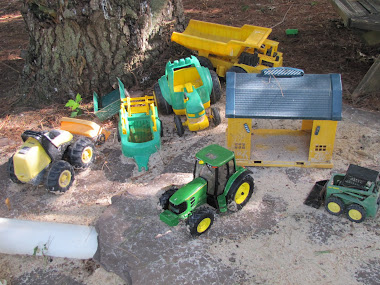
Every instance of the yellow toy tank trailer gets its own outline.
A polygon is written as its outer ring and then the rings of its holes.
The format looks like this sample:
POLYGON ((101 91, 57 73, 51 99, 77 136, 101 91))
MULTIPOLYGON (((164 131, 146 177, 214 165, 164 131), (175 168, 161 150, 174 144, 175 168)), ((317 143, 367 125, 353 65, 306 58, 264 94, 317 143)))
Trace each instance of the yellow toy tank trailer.
POLYGON ((94 161, 94 143, 88 138, 84 137, 80 137, 76 140, 70 132, 63 130, 52 130, 48 132, 40 132, 28 130, 24 132, 21 136, 24 142, 20 149, 8 160, 8 169, 11 180, 16 183, 29 183, 34 185, 38 185, 44 183, 47 189, 55 193, 61 193, 67 191, 74 181, 74 168, 86 168, 94 161))

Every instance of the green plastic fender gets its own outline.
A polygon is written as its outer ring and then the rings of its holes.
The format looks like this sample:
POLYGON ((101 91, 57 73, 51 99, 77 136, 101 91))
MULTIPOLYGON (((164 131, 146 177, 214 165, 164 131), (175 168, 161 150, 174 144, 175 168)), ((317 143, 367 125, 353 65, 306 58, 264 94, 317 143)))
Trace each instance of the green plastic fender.
POLYGON ((161 92, 164 98, 168 103, 168 104, 172 106, 172 102, 171 98, 170 91, 167 79, 165 75, 158 80, 158 81, 161 92))
POLYGON ((194 117, 191 118, 198 118, 202 116, 198 114, 205 110, 203 104, 199 95, 196 89, 194 89, 194 91, 190 93, 187 93, 188 100, 185 104, 186 114, 192 114, 196 116, 194 117))
POLYGON ((248 175, 253 174, 252 171, 249 170, 245 168, 241 167, 238 166, 238 168, 236 172, 231 176, 227 183, 224 191, 223 194, 218 196, 217 198, 220 212, 226 212, 227 210, 227 197, 228 193, 232 187, 235 187, 240 184, 243 179, 248 175))

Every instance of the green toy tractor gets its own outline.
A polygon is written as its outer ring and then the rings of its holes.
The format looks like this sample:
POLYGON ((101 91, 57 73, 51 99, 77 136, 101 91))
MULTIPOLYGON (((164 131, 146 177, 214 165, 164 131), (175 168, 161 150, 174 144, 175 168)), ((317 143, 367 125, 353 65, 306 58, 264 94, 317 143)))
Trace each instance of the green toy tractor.
POLYGON ((206 232, 213 225, 215 209, 222 213, 228 210, 235 211, 242 209, 250 199, 253 193, 254 187, 254 181, 251 175, 251 171, 243 167, 237 166, 233 152, 216 144, 212 144, 202 149, 196 154, 196 159, 194 173, 194 178, 191 182, 180 188, 172 187, 164 192, 159 199, 160 205, 164 211, 160 215, 160 220, 171 226, 177 226, 181 220, 186 220, 190 230, 191 235, 198 236, 206 232))
POLYGON ((20 149, 8 160, 8 170, 11 180, 16 183, 29 183, 34 185, 38 185, 44 182, 45 185, 48 190, 55 193, 61 193, 67 191, 74 181, 74 168, 86 168, 94 161, 94 143, 88 138, 84 137, 80 137, 76 141, 70 132, 63 130, 52 130, 48 132, 39 132, 27 130, 21 136, 24 142, 20 149))
POLYGON ((221 87, 218 77, 214 71, 210 71, 208 68, 201 66, 197 58, 193 56, 187 58, 174 61, 173 63, 168 62, 165 71, 165 75, 160 78, 154 87, 154 94, 157 107, 159 112, 165 115, 172 113, 174 111, 175 115, 174 120, 178 135, 182 136, 184 132, 184 126, 188 127, 190 131, 196 131, 204 129, 209 126, 209 118, 213 121, 214 125, 219 125, 221 120, 218 108, 210 107, 210 104, 216 103, 221 97, 221 87), (183 124, 181 120, 180 115, 185 115, 186 119, 183 124))
POLYGON ((366 216, 375 217, 379 208, 380 200, 380 189, 379 172, 355 165, 351 164, 345 174, 335 174, 328 180, 318 181, 314 186, 305 202, 306 205, 309 205, 315 208, 319 208, 323 201, 327 212, 337 216, 345 212, 349 220, 353 222, 359 223, 365 220, 366 216))

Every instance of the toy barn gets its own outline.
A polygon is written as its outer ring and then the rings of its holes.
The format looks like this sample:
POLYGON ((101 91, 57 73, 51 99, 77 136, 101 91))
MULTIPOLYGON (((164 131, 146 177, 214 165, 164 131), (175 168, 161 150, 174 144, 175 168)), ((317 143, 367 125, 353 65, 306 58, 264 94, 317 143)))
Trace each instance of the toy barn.
POLYGON ((341 120, 342 104, 342 87, 340 74, 304 74, 302 70, 290 68, 268 68, 259 74, 247 73, 228 73, 226 84, 226 118, 228 118, 227 139, 227 147, 235 153, 237 164, 247 166, 301 167, 333 168, 332 158, 337 127, 337 122, 341 120), (287 129, 256 129, 252 128, 255 119, 271 119, 302 120, 301 128, 297 130, 287 129))

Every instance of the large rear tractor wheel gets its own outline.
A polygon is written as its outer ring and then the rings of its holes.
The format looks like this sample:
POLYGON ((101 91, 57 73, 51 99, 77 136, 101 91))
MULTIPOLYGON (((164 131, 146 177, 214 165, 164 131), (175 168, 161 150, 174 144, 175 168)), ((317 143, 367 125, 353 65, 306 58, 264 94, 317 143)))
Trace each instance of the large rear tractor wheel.
POLYGON ((165 99, 162 94, 159 84, 160 83, 156 83, 154 86, 154 95, 155 101, 157 105, 157 108, 160 113, 164 115, 168 115, 174 112, 171 106, 165 99))
POLYGON ((184 132, 184 128, 180 118, 178 115, 174 115, 174 121, 177 132, 177 134, 181 137, 183 136, 184 132))
POLYGON ((202 207, 196 210, 195 210, 193 214, 189 217, 187 222, 192 236, 198 236, 206 232, 212 226, 214 219, 214 214, 212 210, 206 207, 202 207))
POLYGON ((13 155, 8 161, 8 170, 9 176, 12 182, 20 184, 24 183, 20 181, 15 174, 14 168, 13 155))
POLYGON ((210 95, 210 98, 211 104, 214 104, 220 100, 222 94, 221 85, 218 76, 215 71, 211 70, 210 69, 210 73, 212 80, 212 85, 213 83, 212 91, 210 95))
POLYGON ((353 222, 360 223, 364 221, 366 217, 366 213, 365 209, 361 206, 357 204, 352 204, 347 207, 347 216, 349 220, 353 222))
POLYGON ((90 166, 92 163, 94 159, 95 155, 95 151, 93 142, 88 138, 87 138, 81 137, 83 138, 78 139, 74 144, 69 147, 68 153, 69 157, 69 161, 74 168, 80 168, 84 169, 90 166))
POLYGON ((60 160, 53 163, 48 173, 46 178, 45 185, 49 191, 56 193, 62 193, 67 191, 71 186, 74 180, 74 170, 72 166, 67 161, 60 160))
POLYGON ((337 197, 331 196, 325 200, 325 208, 327 211, 329 213, 333 215, 338 216, 344 211, 344 205, 343 201, 339 198, 337 197))
POLYGON ((197 58, 201 66, 208 68, 208 69, 213 70, 214 68, 214 67, 210 60, 206 57, 201 56, 197 56, 197 58))
POLYGON ((215 107, 211 107, 211 111, 212 121, 215 126, 217 126, 221 123, 221 119, 219 109, 215 107))
POLYGON ((168 209, 169 204, 169 200, 172 195, 179 189, 175 188, 170 188, 163 193, 159 199, 159 203, 162 209, 164 210, 168 209))
POLYGON ((232 211, 236 211, 240 210, 247 204, 251 197, 253 193, 254 187, 254 183, 253 179, 250 175, 246 175, 236 186, 233 185, 229 191, 227 195, 227 201, 228 209, 232 211))

